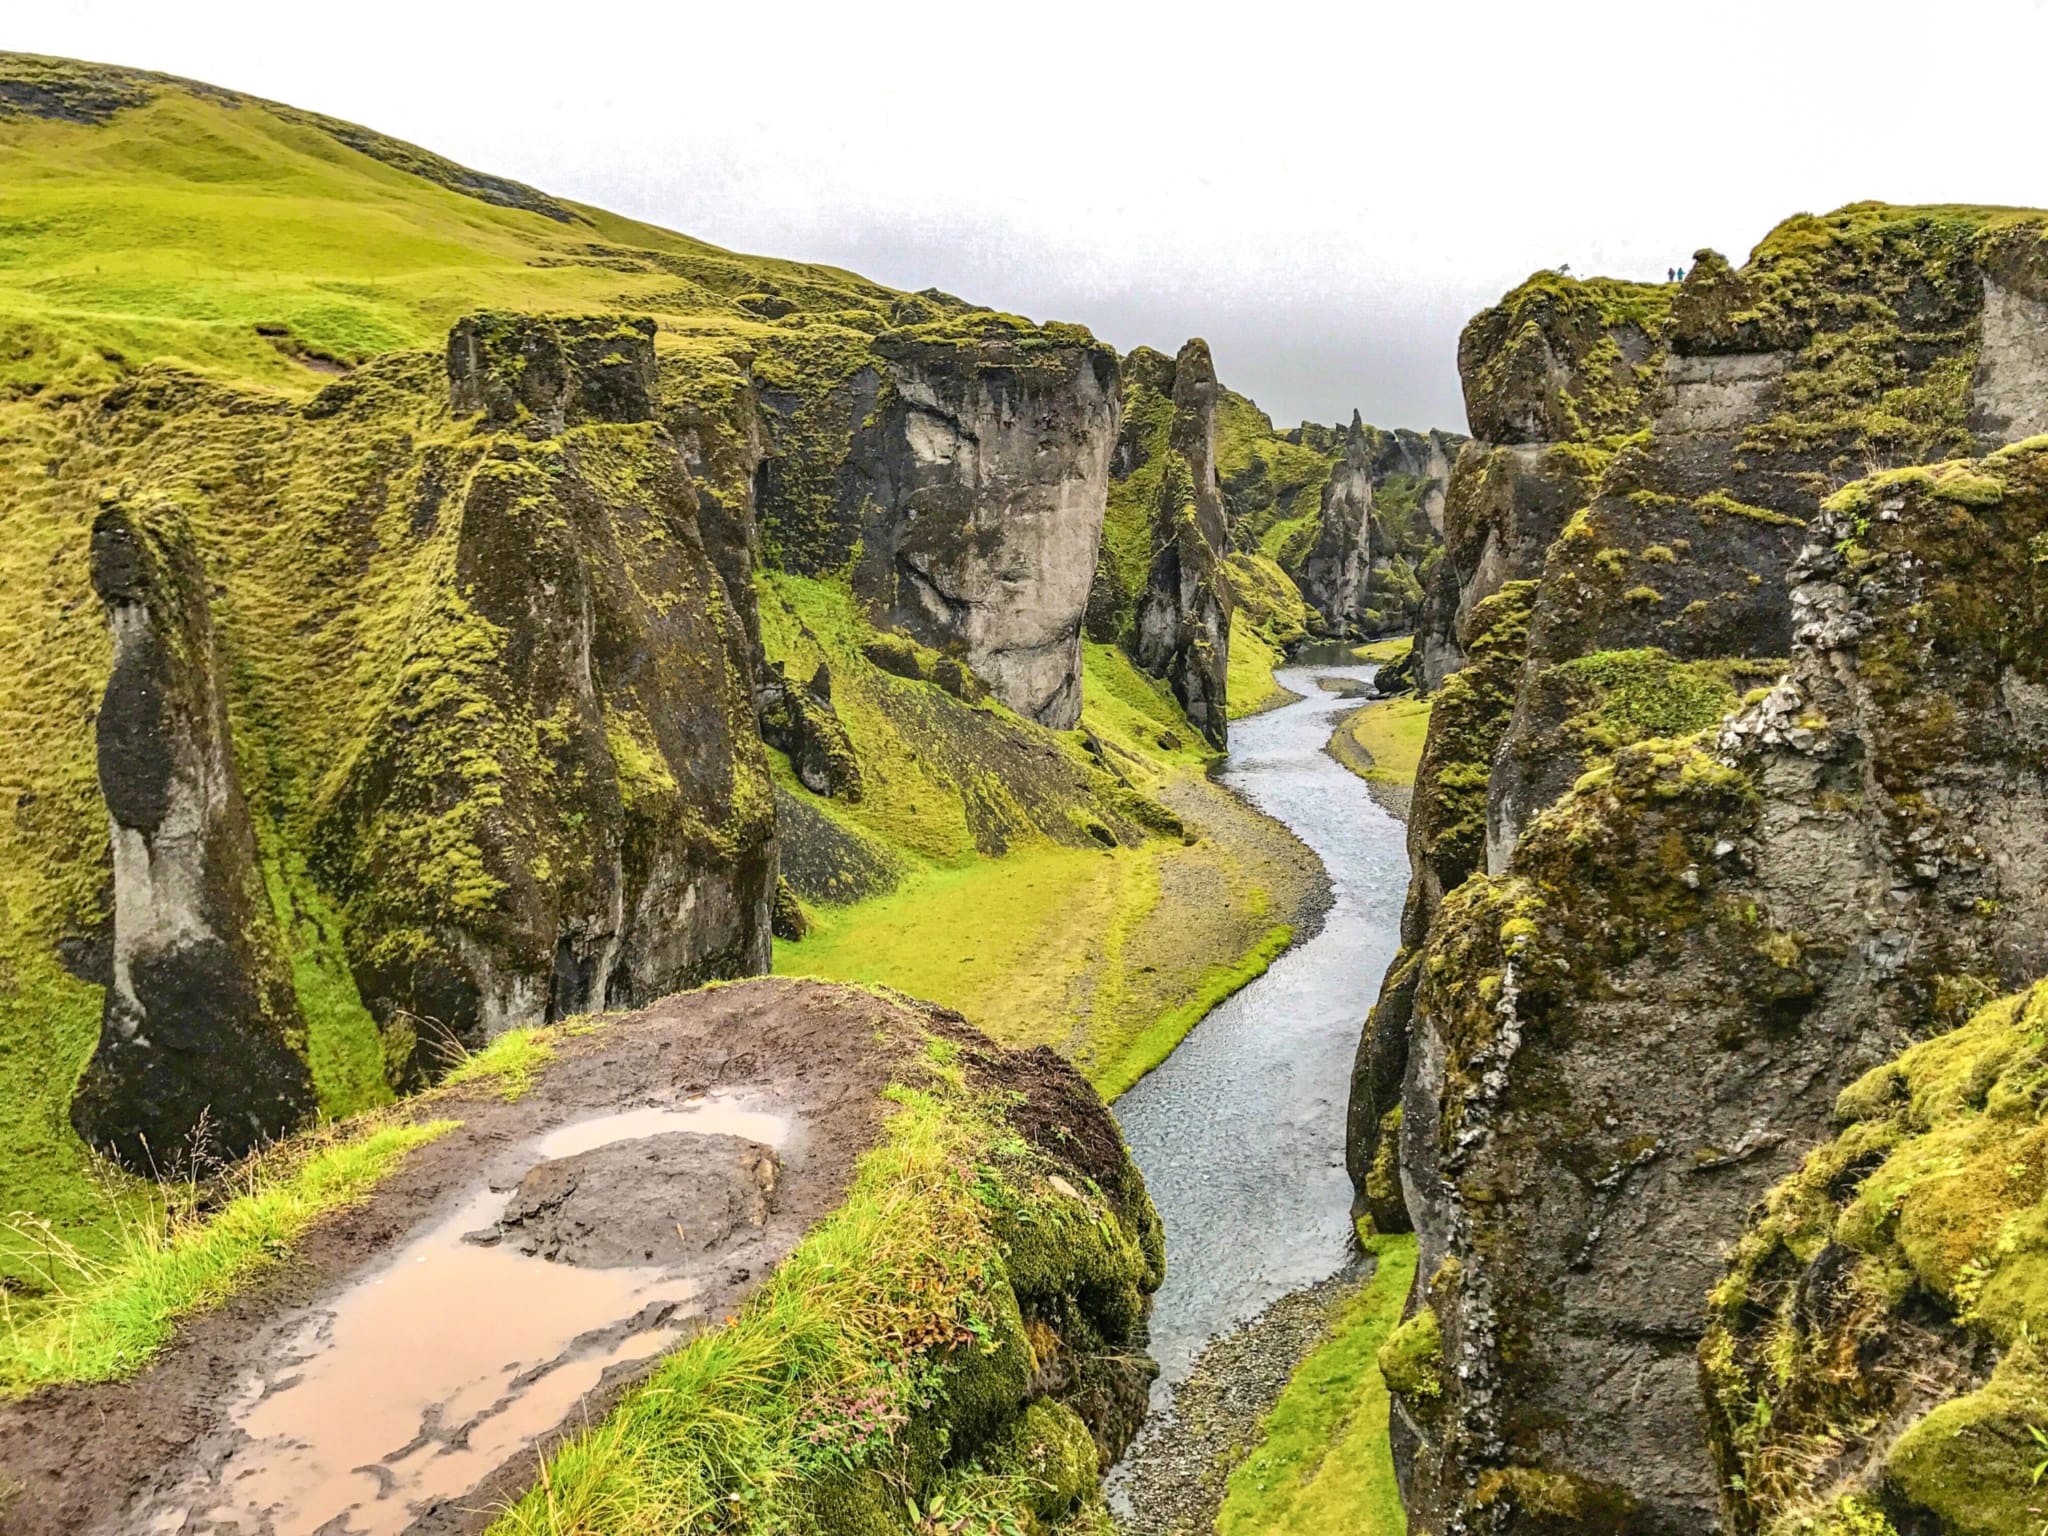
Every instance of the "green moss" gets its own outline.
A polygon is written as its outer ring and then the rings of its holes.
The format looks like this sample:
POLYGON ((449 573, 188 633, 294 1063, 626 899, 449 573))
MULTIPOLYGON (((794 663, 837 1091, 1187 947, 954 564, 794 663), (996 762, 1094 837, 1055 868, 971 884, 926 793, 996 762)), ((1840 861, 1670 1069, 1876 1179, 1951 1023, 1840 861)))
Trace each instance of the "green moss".
POLYGON ((1819 1491, 1804 1480, 1810 1448, 1856 1440, 1901 1410, 1915 1415, 1894 1443, 1879 1446, 1877 1491, 1938 1516, 1943 1530, 1979 1536, 2014 1530, 2041 1513, 2036 1469, 2048 1456, 2036 1436, 2048 1427, 2048 1374, 2035 1342, 2048 1327, 2048 1230, 2039 1213, 2048 1182, 2048 1133, 2039 1122, 2038 1098, 2048 1082, 2048 986, 1983 1007, 1966 1025, 1914 1047, 1845 1089, 1836 1108, 1844 1130, 1773 1191, 1712 1298, 1713 1327, 1702 1349, 1714 1414, 1715 1443, 1750 1506, 1767 1520, 1790 1520, 1819 1491), (1843 1299, 1813 1323, 1798 1312, 1798 1276, 1833 1247, 1858 1255, 1843 1299), (1997 1367, 1981 1386, 1949 1363, 1973 1358, 1978 1338, 1999 1350, 1997 1367), (1922 1308, 1945 1320, 1931 1335, 1922 1308))
POLYGON ((1569 727, 1588 745, 1604 750, 1653 737, 1683 737, 1718 722, 1738 704, 1735 677, 1749 675, 1754 669, 1749 664, 1722 662, 1680 663, 1662 650, 1600 651, 1562 664, 1558 669, 1586 702, 1569 727))
POLYGON ((1441 1396, 1443 1391, 1443 1363, 1441 1330, 1433 1307, 1424 1306, 1407 1319, 1386 1340, 1378 1354, 1378 1366, 1391 1392, 1420 1404, 1441 1396))
POLYGON ((1313 544, 1323 493, 1337 455, 1330 447, 1319 447, 1275 432, 1270 418, 1251 401, 1227 389, 1219 391, 1216 412, 1216 460, 1234 540, 1240 548, 1253 547, 1285 566, 1286 555, 1313 544))

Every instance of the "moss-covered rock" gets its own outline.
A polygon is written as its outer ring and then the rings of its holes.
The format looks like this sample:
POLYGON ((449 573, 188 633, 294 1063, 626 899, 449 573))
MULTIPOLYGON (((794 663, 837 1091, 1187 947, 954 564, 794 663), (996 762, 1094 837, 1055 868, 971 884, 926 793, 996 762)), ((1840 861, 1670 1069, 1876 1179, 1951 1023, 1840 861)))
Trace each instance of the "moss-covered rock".
MULTIPOLYGON (((1431 1291, 1448 1364, 1441 1417, 1418 1423, 1409 1502, 1426 1530, 1477 1512, 1489 1468, 1512 1480, 1560 1478, 1621 1500, 1627 1530, 1712 1522, 1725 1488, 1704 1447, 1692 1346, 1706 1328, 1702 1304, 1749 1209, 1826 1132, 1838 1093, 1915 1037, 1955 1025, 1983 998, 2048 968, 2048 772, 2042 767, 2044 635, 2035 553, 2048 517, 2047 441, 1940 470, 1883 476, 1847 489, 1819 511, 1792 577, 1797 626, 1789 674, 1731 718, 1686 741, 1644 740, 1606 754, 1530 826, 1494 877, 1476 875, 1446 897, 1413 966, 1400 1165, 1427 1272, 1452 1277, 1431 1291), (1632 1405, 1624 1421, 1584 1390, 1589 1378, 1632 1405)), ((1771 1302, 1863 1318, 1882 1292, 1895 1306, 1938 1250, 1960 1265, 1975 1217, 1951 1194, 1898 1231, 1917 1258, 1881 1272, 1848 1254, 1847 1223, 1891 1219, 1867 1201, 1817 1239, 1810 1207, 1788 1249, 1813 1271, 1792 1302, 1784 1260, 1765 1263, 1771 1302)), ((1881 1372, 1862 1382, 1856 1349, 1832 1334, 1818 1344, 1812 1399, 1782 1399, 1796 1444, 1779 1468, 1814 1467, 1813 1415, 1873 1436, 1891 1413, 1881 1372)), ((1584 716, 1630 735, 1641 711, 1711 714, 1721 684, 1652 656, 1600 659, 1602 702, 1584 716)), ((1785 1365, 1776 1325, 1724 1288, 1744 1342, 1709 1347, 1708 1370, 1737 1370, 1723 1443, 1777 1421, 1753 1409, 1762 1382, 1785 1365)), ((1812 1183, 1842 1193, 1888 1145, 1853 1129, 1812 1183)), ((1907 1308, 1902 1359, 1960 1361, 1937 1325, 1907 1308)), ((1912 1441, 1925 1487, 1976 1475, 1937 1453, 1932 1429, 1912 1441)), ((1896 1078, 1879 1075, 1842 1099, 1846 1112, 1888 1103, 1896 1078)), ((1543 1528, 1520 1504, 1505 1529, 1543 1528)), ((1987 1088, 1995 1067, 1963 1074, 1987 1088)))
POLYGON ((1198 339, 1186 343, 1174 364, 1173 413, 1151 513, 1151 555, 1130 638, 1131 653, 1141 667, 1168 682, 1193 727, 1219 749, 1227 743, 1229 651, 1232 591, 1224 565, 1229 536, 1215 465, 1215 415, 1217 384, 1207 345, 1198 339))
POLYGON ((111 828, 112 931, 104 946, 80 947, 88 977, 106 989, 99 1045, 71 1113, 86 1140, 137 1170, 196 1170, 241 1157, 293 1127, 313 1106, 304 1021, 264 887, 255 837, 237 771, 228 717, 228 688, 204 573, 187 519, 171 504, 140 511, 110 501, 92 521, 90 580, 105 607, 113 642, 112 664, 95 722, 98 777, 111 828))
POLYGON ((1729 1522, 1734 1531, 1925 1531, 1972 1536, 2028 1529, 2042 1517, 2040 1424, 2048 1414, 2048 1376, 2035 1341, 2048 1322, 2040 1209, 2048 1142, 2037 1108, 2048 1029, 2048 991, 2039 986, 1986 1007, 1960 1028, 1914 1047, 1847 1088, 1836 1105, 1841 1131, 1772 1192, 1712 1297, 1712 1325, 1700 1348, 1713 1444, 1724 1476, 1729 1522))

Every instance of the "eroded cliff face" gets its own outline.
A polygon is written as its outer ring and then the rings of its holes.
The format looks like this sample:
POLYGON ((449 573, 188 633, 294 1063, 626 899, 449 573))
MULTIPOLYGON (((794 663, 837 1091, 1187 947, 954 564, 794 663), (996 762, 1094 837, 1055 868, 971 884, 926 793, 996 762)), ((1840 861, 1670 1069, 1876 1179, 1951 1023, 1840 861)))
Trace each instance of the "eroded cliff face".
POLYGON ((1399 1098, 1406 1071, 1414 992, 1424 944, 1444 896, 1486 865, 1488 804, 1495 761, 1515 715, 1546 551, 1568 519, 1591 495, 1618 446, 1643 425, 1669 296, 1643 285, 1541 272, 1471 322, 1462 336, 1458 364, 1474 428, 1503 438, 1462 442, 1442 500, 1443 542, 1419 607, 1412 666, 1418 687, 1437 696, 1407 826, 1412 877, 1403 915, 1402 946, 1363 1030, 1351 1088, 1347 1150, 1349 1169, 1382 1227, 1406 1227, 1398 1173, 1399 1098))
POLYGON ((1231 592, 1223 561, 1228 545, 1228 532, 1215 459, 1216 378, 1206 342, 1189 341, 1175 359, 1172 392, 1173 417, 1151 522, 1152 554, 1132 634, 1132 654, 1143 668, 1167 681, 1195 729, 1220 750, 1227 742, 1231 592))
POLYGON ((1973 1015, 1987 1000, 2048 974, 2048 438, 1985 458, 1877 477, 1832 497, 1795 569, 1796 664, 1782 683, 1720 731, 1719 750, 1758 784, 1763 812, 1754 881, 1806 979, 1785 1004, 1802 1040, 1838 1040, 1848 1060, 1819 1075, 1821 1102, 1772 1123, 1793 1142, 1769 1172, 1793 1175, 1743 1237, 1729 1275, 1716 1273, 1702 1375, 1729 1528, 1752 1533, 1812 1503, 1870 1501, 1907 1529, 1966 1532, 2020 1529, 2036 1497, 2028 1423, 2044 1392, 2032 1331, 2048 1319, 2027 1276, 2040 1257, 2025 1211, 2039 1200, 2040 1115, 2030 1087, 2038 1075, 2038 996, 1973 1015), (1802 1161, 1831 1114, 1845 1135, 1802 1161), (1944 1032, 1887 1066, 1881 1058, 1929 1031, 1944 1032))
POLYGON ((1431 570, 1417 611, 1417 676, 1423 691, 1433 691, 1463 662, 1473 610, 1507 582, 1540 576, 1545 552, 1568 518, 1589 500, 1605 462, 1623 437, 1641 428, 1663 353, 1661 333, 1670 296, 1657 286, 1539 273, 1469 324, 1460 339, 1459 368, 1474 439, 1459 447, 1440 510, 1443 557, 1431 570))
POLYGON ((318 831, 322 870, 348 897, 357 981, 372 1012, 474 1045, 516 1024, 643 1002, 706 979, 765 971, 774 868, 772 807, 754 714, 753 647, 697 524, 697 496, 677 443, 657 422, 652 321, 551 322, 494 315, 457 327, 448 352, 451 397, 458 415, 482 411, 472 443, 480 452, 454 515, 451 586, 414 630, 399 665, 400 686, 343 775, 318 831), (445 885, 417 857, 420 844, 460 827, 475 853, 445 885))
MULTIPOLYGON (((1396 1435, 1417 1530, 1693 1532, 1718 1528, 1722 1505, 1695 1356, 1725 1253, 1755 1202, 1825 1136, 1837 1091, 1917 1036, 1956 1025, 1976 1002, 2048 966, 2040 892, 2048 853, 2035 725, 2040 618, 2033 589, 2040 449, 1840 485, 1876 461, 1939 460, 2009 429, 2025 408, 2004 387, 2048 347, 1989 311, 2040 269, 2040 222, 2019 216, 1864 207, 1780 227, 1741 273, 1703 253, 1672 308, 1645 434, 1602 443, 1597 490, 1565 523, 1534 586, 1513 582, 1475 608, 1497 648, 1525 599, 1527 638, 1505 720, 1500 667, 1474 665, 1459 694, 1491 699, 1484 731, 1447 685, 1423 768, 1446 812, 1418 854, 1410 917, 1439 905, 1392 975, 1364 1044, 1353 1104, 1353 1168, 1375 1213, 1413 1218, 1424 1256, 1412 1318, 1389 1348, 1404 1378, 1396 1435), (1483 851, 1469 817, 1479 762, 1487 763, 1483 851), (1399 1114, 1385 1109, 1393 1058, 1404 1055, 1399 1114)), ((1538 387, 1572 371, 1523 336, 1497 370, 1538 387)), ((1518 409, 1487 429, 1530 431, 1537 415, 1518 409)))
POLYGON ((935 327, 883 335, 876 344, 882 382, 876 405, 853 437, 843 495, 859 509, 861 545, 853 582, 883 625, 900 627, 925 644, 957 653, 1011 709, 1058 730, 1073 727, 1081 710, 1080 633, 1097 559, 1120 407, 1116 360, 1110 349, 1082 338, 1052 341, 994 326, 977 337, 935 327))
POLYGON ((1294 576, 1304 598, 1337 634, 1358 633, 1372 591, 1374 528, 1373 516, 1375 476, 1372 449, 1360 417, 1356 413, 1323 489, 1315 538, 1294 576))
POLYGON ((897 629, 969 666, 1005 704, 1038 723, 1070 729, 1080 711, 1080 636, 1101 539, 1121 402, 1115 353, 1076 326, 1047 326, 914 296, 896 306, 897 325, 871 337, 813 350, 798 337, 754 365, 764 454, 754 478, 754 498, 770 564, 809 575, 852 567, 853 588, 878 626, 897 629))

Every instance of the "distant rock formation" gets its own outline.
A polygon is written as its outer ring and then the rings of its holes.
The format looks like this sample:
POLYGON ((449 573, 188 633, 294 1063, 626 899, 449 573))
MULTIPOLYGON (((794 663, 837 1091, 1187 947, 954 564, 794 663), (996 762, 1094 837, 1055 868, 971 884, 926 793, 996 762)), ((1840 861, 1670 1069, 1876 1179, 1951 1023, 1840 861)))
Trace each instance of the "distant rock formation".
POLYGON ((1206 342, 1190 340, 1175 359, 1172 390, 1173 418, 1152 521, 1152 555, 1133 633, 1132 654, 1143 668, 1168 682, 1193 726, 1219 750, 1227 743, 1231 592, 1222 563, 1229 537, 1215 464, 1216 377, 1206 342))

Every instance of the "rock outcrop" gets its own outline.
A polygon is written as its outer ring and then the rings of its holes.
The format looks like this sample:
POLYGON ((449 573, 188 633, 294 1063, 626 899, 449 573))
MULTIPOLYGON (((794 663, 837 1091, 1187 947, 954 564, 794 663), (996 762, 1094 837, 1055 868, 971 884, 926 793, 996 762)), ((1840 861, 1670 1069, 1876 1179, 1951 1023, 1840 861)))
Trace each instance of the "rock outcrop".
MULTIPOLYGON (((1672 306, 1644 435, 1589 442, 1602 456, 1591 502, 1568 518, 1534 584, 1511 582, 1472 606, 1497 657, 1514 608, 1526 612, 1526 656, 1508 692, 1491 660, 1460 685, 1487 723, 1446 685, 1424 764, 1447 811, 1418 854, 1410 917, 1437 908, 1392 974, 1363 1047, 1353 1106, 1353 1169, 1377 1215, 1394 1183, 1422 1241, 1422 1278, 1405 1332, 1397 1443, 1416 1530, 1699 1532, 1722 1518, 1695 1350, 1708 1324, 1705 1300, 1752 1205, 1824 1137, 1837 1092, 1913 1038, 1957 1024, 1976 1002, 2048 969, 2048 827, 2037 726, 2042 621, 2032 566, 2043 451, 2030 445, 1973 465, 1902 469, 1829 493, 1873 461, 1912 464, 1969 449, 2022 406, 2004 387, 2036 347, 1988 316, 1992 272, 2039 272, 2040 223, 2012 217, 1862 206, 1780 227, 1742 272, 1703 252, 1672 306), (1480 762, 1486 763, 1483 851, 1470 815, 1480 762), (1397 1058, 1403 1083, 1397 1115, 1385 1103, 1397 1058)), ((1473 415, 1482 432, 1531 436, 1570 421, 1589 371, 1531 330, 1505 328, 1471 377, 1507 380, 1520 399, 1473 415)), ((1715 1360, 1757 1362, 1726 1425, 1754 1406, 1761 1337, 1724 1344, 1715 1360)), ((1762 1290, 1782 1301, 1782 1263, 1762 1290)))
POLYGON ((1372 588, 1374 524, 1374 467, 1371 449, 1361 418, 1355 413, 1322 493, 1315 537, 1294 575, 1303 597, 1337 634, 1358 633, 1372 588))
POLYGON ((779 564, 806 573, 851 566, 854 589, 879 627, 896 628, 968 665, 1010 708, 1040 723, 1069 729, 1080 712, 1080 634, 1101 537, 1120 402, 1115 354, 1077 327, 1042 326, 960 306, 959 312, 884 332, 818 378, 784 379, 779 367, 762 369, 768 449, 760 485, 760 512, 779 564))
POLYGON ((1407 825, 1412 878, 1403 914, 1402 944, 1362 1034, 1351 1087, 1347 1155, 1352 1176, 1382 1227, 1405 1228, 1397 1160, 1400 1091, 1407 1069, 1413 995, 1423 948, 1444 896, 1486 865, 1487 814, 1494 763, 1514 717, 1545 554, 1570 515, 1589 500, 1618 440, 1641 426, 1668 296, 1656 288, 1540 271, 1467 326, 1458 358, 1469 418, 1506 440, 1463 442, 1444 493, 1441 549, 1420 602, 1410 669, 1417 688, 1437 696, 1407 825))
POLYGON ((92 526, 91 576, 113 632, 113 663, 96 721, 98 777, 109 817, 113 908, 100 1043, 72 1108, 72 1120, 85 1139, 139 1171, 200 1172, 287 1131, 313 1108, 313 1086, 303 1057, 305 1029, 272 916, 230 741, 225 682, 203 570, 186 520, 170 505, 137 512, 115 502, 103 508, 92 526))
POLYGON ((1645 424, 1647 401, 1662 355, 1661 330, 1669 300, 1663 288, 1599 279, 1580 281, 1556 272, 1539 272, 1469 324, 1460 338, 1459 369, 1474 440, 1459 447, 1440 510, 1443 556, 1427 575, 1417 614, 1418 680, 1424 691, 1434 691, 1462 662, 1473 610, 1507 582, 1540 576, 1546 551, 1569 517, 1588 501, 1616 442, 1645 424))
POLYGON ((454 408, 481 407, 476 459, 454 517, 451 584, 416 622, 399 665, 399 689, 343 773, 320 830, 321 870, 347 896, 356 978, 370 1011, 473 1046, 513 1025, 642 1002, 699 981, 766 970, 774 867, 772 807, 757 733, 750 647, 696 523, 697 496, 675 440, 657 427, 651 321, 488 318, 458 327, 449 352, 454 408), (420 861, 419 849, 454 833, 468 849, 450 868, 420 861))
POLYGON ((1453 459, 1464 439, 1444 432, 1385 431, 1364 425, 1357 412, 1339 440, 1307 552, 1290 569, 1306 601, 1317 611, 1324 631, 1335 636, 1361 638, 1414 631, 1422 613, 1425 591, 1440 558, 1446 494, 1453 459))
POLYGON ((662 1529, 691 1529, 703 1505, 741 1504, 776 1529, 913 1536, 947 1505, 1051 1536, 1103 1529, 1099 1474, 1129 1443, 1148 1406, 1147 1317, 1165 1266, 1160 1222, 1106 1107, 1073 1067, 1048 1050, 1004 1051, 948 1010, 861 988, 767 978, 689 993, 551 1040, 518 1095, 488 1074, 386 1114, 418 1144, 360 1202, 331 1214, 295 1255, 293 1285, 262 1288, 183 1320, 180 1339, 119 1379, 0 1402, 0 1476, 13 1492, 0 1517, 10 1536, 115 1536, 187 1523, 247 1529, 358 1529, 365 1512, 458 1536, 564 1497, 592 1509, 591 1458, 558 1450, 590 1432, 652 1444, 642 1413, 657 1406, 674 1454, 647 1489, 662 1529), (419 1328, 406 1306, 429 1309, 416 1346, 379 1361, 375 1392, 344 1357, 366 1318, 419 1328), (770 1366, 765 1379, 689 1368, 736 1344, 770 1366), (720 1453, 735 1411, 757 1434, 742 1458, 720 1453))
MULTIPOLYGON (((394 353, 300 404, 155 368, 110 391, 73 448, 135 491, 99 514, 90 571, 114 632, 114 665, 98 715, 100 788, 111 824, 107 915, 78 923, 59 945, 76 972, 107 987, 102 1038, 72 1109, 80 1133, 138 1167, 241 1152, 321 1107, 342 1112, 437 1075, 454 1052, 511 1026, 643 1002, 682 986, 766 969, 775 867, 773 804, 755 713, 757 633, 699 519, 707 500, 665 415, 650 320, 487 315, 458 323, 442 358, 394 353)), ((717 533, 747 547, 743 499, 717 533)))
POLYGON ((1216 379, 1206 342, 1189 341, 1175 359, 1172 392, 1173 418, 1152 518, 1152 556, 1133 631, 1131 650, 1141 667, 1167 681, 1195 729, 1220 750, 1227 742, 1231 592, 1223 564, 1229 534, 1215 464, 1216 379))

